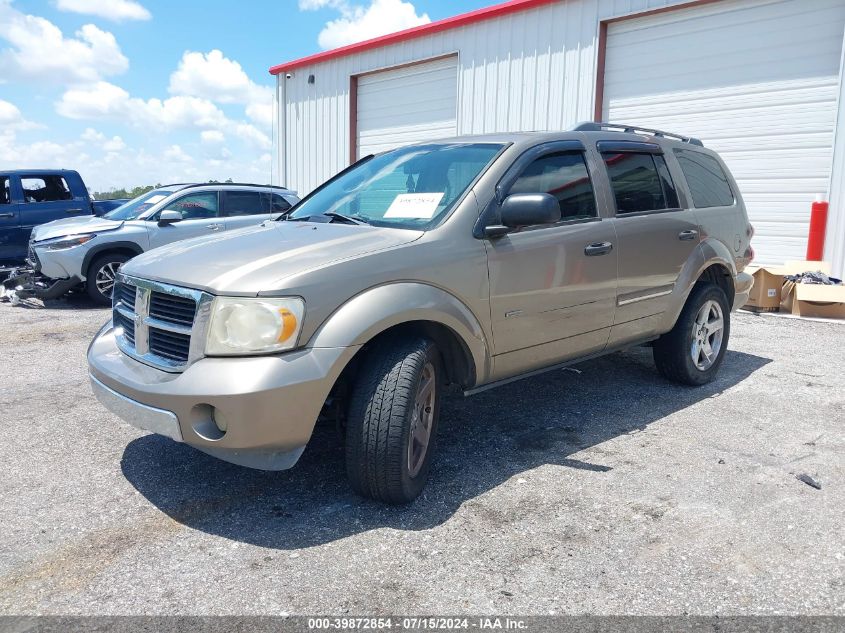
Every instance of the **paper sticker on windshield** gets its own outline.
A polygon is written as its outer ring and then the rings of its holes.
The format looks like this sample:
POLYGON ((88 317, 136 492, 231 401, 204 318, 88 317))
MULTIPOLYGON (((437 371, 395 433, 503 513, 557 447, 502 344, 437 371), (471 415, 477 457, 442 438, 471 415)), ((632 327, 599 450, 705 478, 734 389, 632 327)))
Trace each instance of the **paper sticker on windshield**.
POLYGON ((432 218, 440 202, 444 195, 444 191, 439 193, 417 193, 401 194, 396 197, 384 215, 385 218, 405 218, 428 219, 432 218))
POLYGON ((166 195, 154 195, 144 201, 144 204, 150 205, 151 206, 159 202, 167 197, 166 195))

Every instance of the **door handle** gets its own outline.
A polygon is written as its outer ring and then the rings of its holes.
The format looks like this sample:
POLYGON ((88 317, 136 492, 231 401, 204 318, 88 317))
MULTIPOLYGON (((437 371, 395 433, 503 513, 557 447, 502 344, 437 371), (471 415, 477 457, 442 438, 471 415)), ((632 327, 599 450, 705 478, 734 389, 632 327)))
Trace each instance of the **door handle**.
POLYGON ((72 208, 70 209, 66 209, 66 213, 80 213, 84 211, 84 209, 80 208, 72 208))
POLYGON ((216 231, 220 229, 223 226, 217 223, 213 223, 213 224, 206 225, 206 228, 216 231))
POLYGON ((10 218, 14 217, 14 213, 8 212, 4 212, 6 213, 0 213, 0 218, 10 218))
POLYGON ((597 256, 606 254, 612 251, 613 245, 609 242, 600 242, 587 245, 584 250, 585 256, 597 256))
POLYGON ((697 230, 683 230, 678 235, 678 239, 682 241, 688 241, 693 240, 697 238, 699 234, 697 230))

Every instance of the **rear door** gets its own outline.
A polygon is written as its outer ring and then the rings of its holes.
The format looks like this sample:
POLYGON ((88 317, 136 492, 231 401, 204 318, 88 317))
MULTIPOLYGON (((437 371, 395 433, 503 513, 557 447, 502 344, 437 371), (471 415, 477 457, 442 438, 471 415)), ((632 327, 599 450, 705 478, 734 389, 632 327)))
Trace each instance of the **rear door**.
POLYGON ((23 262, 26 253, 28 238, 20 228, 19 215, 19 205, 15 200, 18 196, 13 194, 15 184, 12 176, 0 176, 0 263, 8 265, 23 262))
POLYGON ((614 221, 618 240, 619 274, 617 302, 611 346, 652 334, 660 321, 659 317, 669 308, 677 279, 684 265, 694 252, 700 241, 698 221, 694 212, 681 198, 660 146, 654 143, 625 141, 600 141, 597 145, 609 184, 616 216, 614 221))
POLYGON ((271 201, 268 194, 257 190, 227 190, 222 192, 224 219, 226 230, 254 226, 274 216, 271 213, 271 201))
POLYGON ((616 294, 617 256, 613 223, 596 199, 585 152, 580 142, 557 142, 535 147, 520 158, 498 186, 498 200, 514 193, 550 193, 559 199, 562 220, 557 224, 526 227, 487 242, 491 312, 496 357, 494 371, 497 377, 528 371, 573 357, 602 350, 605 346, 613 319, 616 294))
POLYGON ((167 206, 156 213, 149 223, 151 248, 194 237, 216 233, 225 230, 224 218, 220 216, 219 191, 203 191, 198 192, 187 193, 171 201, 167 206), (156 219, 164 210, 177 211, 182 215, 183 220, 164 226, 159 226, 156 219))

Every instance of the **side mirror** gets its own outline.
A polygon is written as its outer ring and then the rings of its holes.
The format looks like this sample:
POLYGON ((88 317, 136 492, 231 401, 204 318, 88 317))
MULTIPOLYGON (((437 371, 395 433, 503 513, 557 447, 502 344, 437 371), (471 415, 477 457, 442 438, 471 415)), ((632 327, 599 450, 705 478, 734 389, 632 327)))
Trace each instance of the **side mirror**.
POLYGON ((519 193, 508 196, 503 202, 500 209, 501 225, 485 227, 485 236, 490 237, 497 237, 505 234, 512 229, 525 226, 552 224, 559 222, 561 218, 560 205, 555 197, 547 193, 519 193))
POLYGON ((158 221, 158 226, 167 226, 174 223, 182 221, 182 215, 178 211, 172 210, 165 210, 160 213, 158 221))

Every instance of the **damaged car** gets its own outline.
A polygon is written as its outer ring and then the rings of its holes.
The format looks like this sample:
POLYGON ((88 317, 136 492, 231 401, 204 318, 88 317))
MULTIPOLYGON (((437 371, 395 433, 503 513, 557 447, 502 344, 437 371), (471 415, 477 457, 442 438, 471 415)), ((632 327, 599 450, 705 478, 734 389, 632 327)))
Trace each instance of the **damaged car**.
POLYGON ((26 267, 13 271, 0 288, 0 295, 14 303, 26 298, 55 299, 74 289, 83 289, 96 304, 109 305, 117 272, 123 264, 139 254, 176 241, 255 225, 284 213, 299 201, 295 193, 283 187, 246 184, 207 184, 177 184, 160 187, 131 200, 101 217, 89 216, 62 219, 35 227, 31 235, 26 267))

